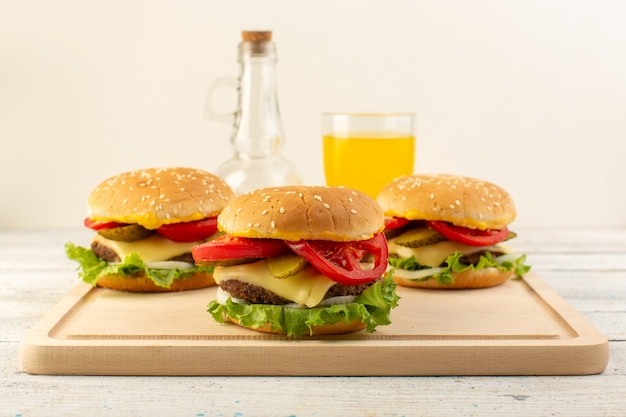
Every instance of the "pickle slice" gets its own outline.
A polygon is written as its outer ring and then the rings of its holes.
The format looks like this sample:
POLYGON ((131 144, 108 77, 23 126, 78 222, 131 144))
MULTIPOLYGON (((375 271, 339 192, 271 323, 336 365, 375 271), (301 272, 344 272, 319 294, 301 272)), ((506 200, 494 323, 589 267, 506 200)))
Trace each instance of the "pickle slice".
POLYGON ((210 260, 200 260, 196 262, 196 265, 203 266, 231 266, 244 264, 251 263, 259 261, 259 259, 255 258, 230 258, 232 259, 210 260))
POLYGON ((122 226, 106 229, 99 230, 98 234, 108 239, 118 241, 130 242, 139 240, 144 239, 156 233, 154 230, 149 230, 138 224, 131 224, 122 226))
POLYGON ((272 276, 281 279, 287 278, 296 274, 303 270, 307 266, 307 262, 304 258, 292 253, 289 253, 266 258, 268 268, 272 276))
POLYGON ((402 246, 413 248, 415 248, 432 244, 446 240, 446 238, 437 232, 427 227, 418 227, 416 228, 412 228, 395 238, 395 243, 402 246))

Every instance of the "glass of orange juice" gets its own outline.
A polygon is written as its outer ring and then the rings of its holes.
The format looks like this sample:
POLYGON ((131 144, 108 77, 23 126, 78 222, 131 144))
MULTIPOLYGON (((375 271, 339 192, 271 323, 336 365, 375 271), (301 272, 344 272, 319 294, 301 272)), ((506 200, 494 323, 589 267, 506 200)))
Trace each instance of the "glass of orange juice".
POLYGON ((412 113, 361 114, 353 113, 322 113, 323 155, 326 184, 333 186, 344 186, 360 190, 375 198, 384 185, 399 176, 411 174, 414 168, 415 148, 415 127, 416 115, 412 113))

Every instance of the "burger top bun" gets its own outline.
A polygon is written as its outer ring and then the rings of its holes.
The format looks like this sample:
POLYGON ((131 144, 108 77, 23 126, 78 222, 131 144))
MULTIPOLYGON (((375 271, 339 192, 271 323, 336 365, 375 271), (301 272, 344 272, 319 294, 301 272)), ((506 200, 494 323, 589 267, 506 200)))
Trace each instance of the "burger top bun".
POLYGON ((283 186, 255 190, 241 195, 230 201, 218 217, 218 226, 222 231, 235 236, 254 238, 267 238, 296 241, 301 239, 312 240, 347 241, 368 239, 384 229, 384 215, 382 210, 373 198, 362 192, 347 188, 319 186, 283 186))
POLYGON ((187 222, 216 216, 230 199, 234 198, 234 193, 224 180, 217 176, 199 169, 180 167, 166 167, 131 171, 110 177, 97 186, 88 197, 87 204, 89 218, 98 221, 111 221, 123 223, 138 224, 148 229, 155 229, 165 224, 187 222))
POLYGON ((442 174, 416 174, 398 177, 384 187, 376 198, 387 216, 403 217, 412 220, 437 220, 449 222, 459 226, 483 230, 488 229, 500 229, 511 223, 516 218, 516 212, 512 198, 504 189, 492 183, 479 179, 461 176, 442 174))

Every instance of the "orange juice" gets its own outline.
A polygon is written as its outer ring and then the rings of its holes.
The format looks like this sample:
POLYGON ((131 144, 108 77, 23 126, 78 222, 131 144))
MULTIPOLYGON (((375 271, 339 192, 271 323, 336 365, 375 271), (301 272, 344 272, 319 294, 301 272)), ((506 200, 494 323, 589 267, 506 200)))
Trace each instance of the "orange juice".
POLYGON ((344 186, 357 189, 366 193, 375 198, 384 185, 396 177, 413 173, 415 146, 415 137, 406 135, 391 137, 387 134, 372 135, 366 134, 361 134, 357 136, 343 137, 329 135, 323 136, 324 167, 327 186, 344 186))

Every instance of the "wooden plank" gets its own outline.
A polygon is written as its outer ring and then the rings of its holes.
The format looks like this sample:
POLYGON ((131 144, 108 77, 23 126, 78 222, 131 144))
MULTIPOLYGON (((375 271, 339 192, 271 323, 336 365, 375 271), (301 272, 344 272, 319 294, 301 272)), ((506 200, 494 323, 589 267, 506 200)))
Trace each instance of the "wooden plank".
POLYGON ((598 272, 607 271, 617 271, 626 272, 626 253, 619 253, 597 254, 595 253, 578 256, 570 254, 529 253, 527 256, 527 264, 531 265, 535 272, 552 271, 570 271, 574 272, 581 271, 598 272))
POLYGON ((529 228, 517 230, 513 225, 510 227, 518 233, 518 237, 510 242, 512 245, 526 252, 553 253, 577 253, 581 254, 596 253, 626 253, 626 228, 616 228, 578 229, 574 228, 554 229, 553 228, 545 229, 529 228))
POLYGON ((626 361, 626 346, 622 343, 612 343, 610 363, 602 375, 578 377, 451 377, 447 378, 431 377, 412 378, 400 377, 351 378, 347 377, 320 378, 310 377, 273 377, 253 378, 232 376, 216 377, 87 377, 29 376, 17 370, 17 345, 0 346, 0 355, 9 358, 6 375, 0 387, 0 408, 11 416, 50 416, 87 415, 91 416, 130 415, 179 415, 183 409, 185 414, 198 416, 233 415, 349 416, 354 415, 397 416, 406 415, 453 416, 488 416, 499 417, 503 415, 564 416, 623 416, 626 381, 623 371, 626 361))
POLYGON ((508 375, 565 375, 598 373, 605 369, 608 359, 608 341, 538 277, 531 273, 523 280, 514 280, 497 287, 481 290, 453 291, 434 291, 399 288, 400 306, 393 312, 392 325, 381 327, 373 334, 358 332, 340 336, 291 339, 263 334, 228 324, 221 325, 213 321, 205 310, 215 288, 171 294, 132 294, 94 288, 79 283, 23 340, 20 355, 22 368, 28 373, 40 374, 165 375, 508 375), (379 361, 362 361, 368 357, 385 358, 379 361))

